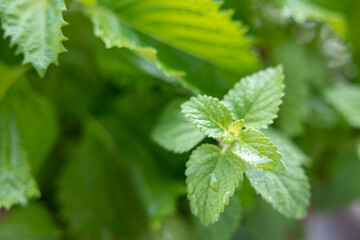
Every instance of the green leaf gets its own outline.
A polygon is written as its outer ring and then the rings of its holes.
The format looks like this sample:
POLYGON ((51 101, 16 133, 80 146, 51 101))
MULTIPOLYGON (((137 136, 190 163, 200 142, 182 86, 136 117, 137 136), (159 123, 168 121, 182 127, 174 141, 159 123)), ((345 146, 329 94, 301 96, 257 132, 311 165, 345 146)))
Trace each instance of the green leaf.
POLYGON ((311 164, 311 160, 309 156, 308 156, 284 134, 274 129, 267 129, 262 131, 266 137, 270 138, 273 143, 277 146, 278 146, 278 152, 283 153, 287 156, 291 156, 291 159, 296 162, 300 164, 310 165, 311 164))
POLYGON ((219 137, 223 137, 226 130, 230 125, 233 121, 233 116, 231 110, 227 107, 220 101, 216 98, 211 97, 203 95, 195 97, 191 97, 189 101, 186 102, 181 105, 182 109, 182 113, 184 113, 186 118, 192 123, 201 131, 211 137, 215 138, 219 137))
POLYGON ((11 45, 17 45, 17 53, 23 53, 24 57, 23 64, 31 62, 41 77, 44 76, 47 68, 52 63, 58 64, 58 54, 65 51, 61 41, 66 39, 63 35, 61 29, 66 23, 63 19, 62 15, 62 11, 67 10, 63 0, 2 0, 0 3, 0 11, 2 19, 2 25, 5 37, 10 36, 11 45))
POLYGON ((266 128, 273 123, 273 119, 277 117, 277 112, 279 111, 279 107, 282 102, 281 98, 284 94, 284 88, 283 79, 284 81, 283 69, 281 66, 265 69, 247 77, 241 79, 224 97, 225 104, 229 106, 233 112, 236 119, 245 119, 245 127, 262 128, 266 128))
POLYGON ((48 154, 54 145, 58 132, 56 115, 53 106, 49 100, 42 95, 36 92, 30 85, 24 75, 25 67, 9 67, 0 63, 0 75, 3 76, 1 80, 0 102, 5 101, 8 103, 9 110, 15 119, 21 140, 28 157, 32 172, 35 176, 38 173, 44 162, 48 154))
POLYGON ((66 164, 64 170, 59 179, 58 198, 61 208, 61 215, 68 224, 74 238, 79 237, 87 239, 94 238, 103 239, 115 237, 115 236, 127 239, 136 239, 144 231, 146 218, 146 214, 141 205, 140 200, 134 191, 134 186, 129 175, 131 171, 127 168, 121 152, 114 144, 113 140, 103 128, 90 120, 85 123, 84 134, 81 139, 79 145, 71 158, 66 164))
POLYGON ((237 78, 257 69, 258 62, 254 54, 250 51, 251 41, 245 37, 246 29, 239 23, 231 22, 231 12, 219 12, 220 5, 208 0, 179 2, 175 1, 149 0, 119 2, 112 0, 97 1, 96 6, 90 5, 86 7, 92 17, 95 25, 95 34, 102 38, 108 46, 126 47, 140 53, 166 72, 177 75, 180 82, 197 93, 204 92, 219 95, 234 83, 237 78), (186 71, 186 75, 182 74, 186 71))
POLYGON ((206 227, 200 224, 197 224, 197 230, 199 234, 203 240, 229 240, 232 236, 240 223, 242 209, 241 208, 241 204, 239 198, 235 195, 229 199, 229 204, 226 208, 219 221, 213 224, 206 227))
POLYGON ((286 171, 280 172, 273 172, 255 168, 255 167, 249 164, 245 164, 245 173, 251 184, 258 194, 259 194, 277 210, 284 215, 290 218, 295 218, 297 219, 305 217, 308 204, 309 206, 310 190, 310 185, 307 177, 303 169, 300 164, 304 161, 298 151, 292 151, 294 146, 288 139, 285 141, 284 137, 277 138, 276 133, 272 132, 268 134, 275 138, 277 142, 282 143, 281 148, 279 150, 283 156, 283 160, 286 166, 286 171))
MULTIPOLYGON (((151 144, 142 137, 138 136, 127 124, 122 124, 118 118, 113 118, 113 111, 108 118, 102 119, 101 123, 105 128, 108 136, 113 136, 117 146, 122 153, 124 159, 128 164, 131 177, 134 183, 134 188, 139 196, 142 204, 147 211, 148 218, 152 227, 156 229, 164 219, 164 217, 176 213, 177 201, 177 197, 185 195, 185 188, 183 178, 175 178, 164 164, 164 162, 169 161, 169 156, 164 156, 156 151, 151 144)), ((172 153, 170 157, 175 157, 172 153)), ((181 163, 181 171, 183 171, 182 165, 181 163)))
POLYGON ((56 116, 52 103, 45 97, 32 89, 26 79, 19 79, 19 80, 8 94, 9 101, 11 101, 11 110, 16 120, 22 142, 25 150, 26 150, 31 168, 34 175, 36 175, 40 170, 47 157, 54 145, 58 135, 58 128, 56 116))
POLYGON ((167 105, 161 117, 155 127, 152 134, 152 138, 160 145, 168 150, 173 151, 176 153, 183 153, 189 151, 202 141, 206 136, 196 128, 193 124, 189 122, 181 112, 181 107, 182 100, 175 100, 167 105))
POLYGON ((254 167, 272 171, 285 171, 285 164, 281 161, 282 155, 277 151, 277 147, 271 142, 269 138, 265 137, 261 132, 255 129, 251 128, 246 128, 240 132, 238 139, 232 146, 231 150, 244 161, 254 166, 254 167))
POLYGON ((39 204, 31 204, 24 208, 18 208, 14 209, 6 216, 4 221, 0 224, 0 239, 5 240, 45 240, 61 240, 61 233, 59 227, 55 223, 52 217, 48 211, 45 207, 39 204))
POLYGON ((336 109, 338 111, 342 114, 349 124, 351 126, 356 128, 360 128, 360 85, 354 84, 346 84, 334 87, 329 89, 325 92, 325 96, 329 103, 333 105, 336 109))
POLYGON ((0 150, 1 148, 0 157, 0 206, 8 209, 16 204, 26 205, 29 199, 35 197, 39 197, 40 195, 36 182, 31 174, 27 156, 23 148, 15 121, 14 116, 10 114, 3 106, 0 112, 0 150))
MULTIPOLYGON (((157 51, 153 47, 145 46, 139 41, 137 34, 132 28, 122 22, 114 12, 109 9, 103 7, 97 6, 92 6, 87 8, 87 11, 91 18, 94 25, 94 32, 95 36, 99 37, 104 41, 106 48, 118 47, 119 48, 127 48, 133 51, 137 54, 153 63, 160 69, 168 76, 180 77, 185 75, 185 73, 180 71, 173 70, 163 65, 157 58, 157 51)), ((181 80, 178 78, 179 82, 181 80)))
POLYGON ((199 217, 200 221, 205 225, 216 222, 219 218, 220 213, 224 211, 224 207, 228 204, 230 198, 234 193, 235 189, 243 178, 243 164, 242 160, 231 152, 225 149, 222 150, 215 145, 207 144, 203 144, 192 152, 185 171, 188 196, 193 214, 199 217))

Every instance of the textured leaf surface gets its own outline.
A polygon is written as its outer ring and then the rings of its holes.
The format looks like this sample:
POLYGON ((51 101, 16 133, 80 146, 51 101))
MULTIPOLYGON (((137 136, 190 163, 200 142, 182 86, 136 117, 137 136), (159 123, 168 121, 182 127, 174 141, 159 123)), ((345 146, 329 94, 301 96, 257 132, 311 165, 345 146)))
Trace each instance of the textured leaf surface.
POLYGON ((232 145, 232 151, 242 159, 257 168, 260 168, 272 171, 283 171, 286 169, 284 164, 281 160, 282 156, 277 150, 277 147, 271 142, 269 138, 265 137, 261 132, 252 128, 248 128, 241 131, 237 141, 232 145))
POLYGON ((39 204, 31 204, 24 208, 18 208, 14 209, 6 216, 5 220, 1 223, 0 228, 0 239, 5 240, 45 240, 43 239, 52 240, 60 240, 61 236, 60 229, 56 225, 50 214, 46 208, 39 204))
POLYGON ((243 37, 246 31, 244 28, 240 28, 240 24, 231 22, 231 12, 219 12, 219 5, 209 0, 193 1, 189 0, 185 1, 142 0, 138 1, 133 0, 125 2, 117 2, 106 0, 102 0, 97 3, 113 9, 116 14, 135 29, 179 49, 185 52, 206 60, 232 72, 241 73, 248 67, 257 63, 254 57, 249 51, 250 41, 243 37))
POLYGON ((347 85, 338 86, 327 90, 325 94, 326 98, 344 117, 351 126, 356 128, 360 128, 360 85, 352 84, 345 84, 347 85))
POLYGON ((229 197, 233 195, 236 187, 238 186, 239 182, 243 180, 243 166, 244 164, 241 159, 229 151, 223 151, 215 145, 208 144, 204 144, 193 151, 187 164, 187 168, 185 173, 187 177, 187 190, 192 212, 199 217, 200 221, 205 225, 216 222, 219 218, 220 213, 224 211, 224 207, 229 203, 229 197))
POLYGON ((160 145, 167 149, 176 153, 181 153, 189 151, 193 148, 205 138, 205 135, 196 128, 193 124, 189 122, 181 112, 181 107, 182 100, 175 100, 168 105, 165 109, 152 134, 152 138, 160 145))
POLYGON ((190 0, 184 1, 143 0, 139 1, 134 0, 122 2, 110 0, 97 1, 97 6, 88 6, 87 9, 101 9, 92 16, 95 26, 95 34, 102 38, 108 46, 126 47, 140 53, 144 57, 150 60, 159 67, 168 74, 176 75, 181 83, 197 93, 209 93, 217 96, 221 95, 240 77, 257 69, 258 62, 254 54, 250 51, 251 41, 245 37, 246 29, 240 24, 231 21, 231 12, 219 12, 219 5, 209 0, 194 1, 190 0))
POLYGON ((245 164, 245 174, 256 191, 259 194, 277 210, 284 215, 290 218, 297 218, 297 219, 305 217, 306 213, 306 209, 309 204, 310 192, 310 185, 307 177, 303 169, 299 163, 303 161, 298 152, 288 151, 294 148, 293 144, 286 144, 283 138, 277 138, 273 132, 271 136, 275 138, 277 142, 282 142, 283 144, 279 150, 283 156, 283 160, 286 166, 286 171, 280 172, 272 172, 261 169, 257 169, 253 166, 249 164, 245 164))
POLYGON ((195 97, 191 97, 190 100, 182 104, 182 111, 187 119, 203 132, 209 136, 214 138, 219 137, 223 137, 225 131, 230 125, 233 121, 233 116, 231 110, 216 98, 205 96, 199 96, 195 97))
POLYGON ((39 196, 40 194, 38 188, 32 175, 31 174, 28 160, 23 148, 15 121, 13 116, 8 113, 5 109, 1 109, 0 114, 0 173, 0 206, 8 209, 15 204, 25 205, 30 198, 39 196))
POLYGON ((311 161, 310 157, 308 156, 284 134, 274 129, 267 129, 262 131, 266 137, 270 138, 273 143, 278 147, 278 151, 282 154, 283 153, 287 155, 285 156, 291 156, 291 159, 296 162, 300 164, 308 165, 312 162, 311 161))
POLYGON ((224 101, 232 110, 236 119, 245 119, 245 127, 262 128, 267 128, 267 126, 273 123, 273 119, 277 117, 277 113, 279 110, 279 106, 282 102, 281 99, 284 94, 284 86, 283 81, 284 79, 282 66, 279 66, 274 68, 269 68, 244 78, 235 84, 234 88, 230 90, 228 94, 224 96, 224 101))
POLYGON ((47 67, 52 63, 58 64, 58 53, 65 51, 61 41, 66 40, 62 33, 61 28, 65 23, 62 16, 62 11, 66 10, 63 0, 2 0, 0 3, 0 11, 2 19, 2 26, 4 30, 5 37, 10 36, 11 45, 17 45, 17 53, 23 53, 24 57, 23 64, 31 62, 41 77, 45 75, 47 67))

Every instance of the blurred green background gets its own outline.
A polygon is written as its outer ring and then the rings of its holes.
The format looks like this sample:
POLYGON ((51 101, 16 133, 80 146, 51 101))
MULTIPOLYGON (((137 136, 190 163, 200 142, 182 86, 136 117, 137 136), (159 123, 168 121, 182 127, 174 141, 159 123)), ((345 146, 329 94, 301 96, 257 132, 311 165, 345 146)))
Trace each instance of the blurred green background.
MULTIPOLYGON (((63 17, 70 24, 62 29, 68 40, 64 42, 67 52, 59 54, 59 66, 51 65, 42 79, 30 64, 21 65, 23 56, 15 54, 15 47, 10 48, 9 38, 0 38, 0 97, 2 106, 11 105, 28 155, 32 172, 40 189, 41 197, 33 199, 25 206, 15 206, 8 210, 2 209, 0 213, 0 240, 48 239, 161 239, 165 240, 198 239, 241 239, 276 240, 280 239, 353 240, 360 239, 360 77, 360 0, 315 0, 311 2, 298 0, 226 0, 221 7, 222 12, 233 8, 233 20, 242 22, 248 31, 246 35, 250 41, 258 63, 249 55, 236 74, 218 70, 210 65, 151 39, 143 40, 158 49, 158 57, 173 68, 187 73, 186 80, 167 74, 127 48, 105 48, 103 41, 93 35, 93 26, 79 2, 67 0, 63 17), (313 190, 307 218, 300 221, 285 218, 259 197, 246 180, 237 193, 239 203, 230 204, 220 223, 205 229, 191 213, 186 199, 184 170, 189 154, 178 155, 164 150, 151 139, 151 133, 166 105, 173 99, 185 99, 200 92, 220 97, 242 77, 259 69, 283 63, 285 71, 286 93, 274 126, 293 140, 311 160, 305 167, 313 190), (6 79, 17 79, 9 93, 15 100, 3 99, 8 87, 6 79), (238 213, 227 218, 228 211, 238 213)), ((116 9, 116 1, 99 1, 116 9)))

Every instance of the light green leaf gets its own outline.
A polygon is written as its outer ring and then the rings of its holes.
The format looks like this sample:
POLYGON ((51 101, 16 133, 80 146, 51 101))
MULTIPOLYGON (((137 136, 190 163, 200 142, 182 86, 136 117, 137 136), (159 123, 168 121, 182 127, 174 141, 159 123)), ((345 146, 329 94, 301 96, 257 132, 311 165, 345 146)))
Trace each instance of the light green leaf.
MULTIPOLYGON (((185 73, 180 71, 176 71, 168 68, 161 63, 157 58, 157 51, 153 47, 145 46, 140 42, 136 32, 130 27, 123 22, 114 12, 109 9, 103 7, 97 6, 92 6, 87 8, 87 11, 91 18, 94 24, 94 32, 95 36, 99 37, 104 41, 106 48, 116 47, 123 48, 128 48, 157 66, 160 69, 168 76, 180 77, 185 75, 185 73)), ((178 78, 179 82, 181 80, 178 78)))
POLYGON ((8 209, 16 204, 26 205, 29 199, 35 197, 39 197, 40 195, 36 182, 31 174, 27 156, 23 148, 14 118, 7 110, 2 107, 0 114, 0 174, 0 206, 8 209))
POLYGON ((100 0, 94 5, 87 5, 85 10, 89 12, 95 26, 95 34, 102 38, 107 45, 129 48, 151 61, 164 71, 178 76, 178 80, 184 85, 197 93, 209 93, 213 95, 219 95, 234 83, 236 79, 257 69, 258 62, 254 54, 250 51, 251 41, 245 37, 246 29, 239 23, 232 22, 231 18, 232 12, 219 11, 219 5, 210 0, 191 1, 135 0, 126 1, 100 0))
POLYGON ((229 133, 236 137, 238 137, 240 135, 240 131, 243 129, 244 125, 244 121, 242 118, 241 120, 237 120, 232 123, 229 127, 229 133))
POLYGON ((63 19, 62 15, 62 11, 67 10, 63 0, 2 0, 0 3, 0 11, 2 18, 2 25, 5 37, 10 36, 11 45, 17 45, 17 53, 23 53, 24 57, 23 64, 31 62, 41 77, 44 76, 47 68, 52 63, 58 64, 58 54, 65 51, 61 41, 66 39, 63 35, 61 29, 66 23, 63 19))
POLYGON ((228 204, 230 198, 234 193, 235 189, 243 178, 243 164, 242 160, 231 152, 225 149, 222 150, 215 145, 207 144, 203 144, 192 152, 185 171, 188 196, 193 214, 199 217, 200 221, 205 225, 216 222, 219 218, 220 213, 224 211, 224 207, 228 204))
POLYGON ((356 128, 360 128, 360 85, 354 84, 344 84, 346 85, 337 86, 329 89, 325 92, 325 96, 329 103, 333 105, 336 109, 338 111, 342 114, 349 124, 351 126, 356 128))
POLYGON ((189 151, 202 141, 206 136, 196 128, 193 124, 189 122, 181 112, 181 107, 182 100, 176 100, 168 104, 154 129, 152 134, 152 138, 160 145, 167 149, 176 153, 183 153, 189 151))
POLYGON ((237 141, 233 143, 231 150, 243 160, 257 168, 261 168, 266 170, 275 171, 285 171, 285 164, 281 161, 282 155, 277 151, 277 147, 271 142, 269 138, 265 137, 261 132, 255 129, 251 128, 247 128, 241 131, 237 141))
MULTIPOLYGON (((276 209, 281 213, 290 218, 295 218, 297 219, 305 217, 306 213, 306 209, 309 204, 310 192, 310 185, 304 170, 300 165, 302 160, 297 151, 292 151, 293 147, 293 144, 277 138, 279 143, 282 142, 283 146, 279 150, 283 156, 283 160, 286 166, 286 171, 280 172, 272 172, 256 168, 249 164, 245 164, 245 173, 251 184, 258 194, 259 194, 276 209)), ((270 133, 272 137, 277 135, 270 133)))
POLYGON ((278 146, 278 151, 288 157, 291 156, 291 159, 299 164, 301 164, 310 165, 311 161, 310 157, 308 156, 285 135, 279 131, 278 131, 274 129, 265 129, 267 130, 263 130, 264 135, 269 138, 270 138, 273 143, 277 146, 278 146))
POLYGON ((242 79, 224 96, 224 101, 232 110, 236 119, 245 119, 245 127, 262 128, 267 128, 267 126, 273 123, 273 119, 277 117, 277 112, 279 111, 279 107, 282 102, 281 98, 284 94, 284 86, 283 82, 284 78, 282 65, 277 67, 265 69, 242 79))
POLYGON ((59 227, 56 225, 53 219, 47 209, 43 206, 39 204, 31 204, 24 208, 18 208, 14 209, 6 216, 5 220, 1 223, 0 228, 0 239, 5 240, 45 240, 61 240, 61 235, 59 227))
POLYGON ((191 97, 189 101, 186 102, 181 105, 182 111, 187 119, 196 126, 199 130, 203 132, 209 136, 215 138, 219 137, 223 137, 226 130, 230 125, 233 121, 233 116, 231 110, 220 101, 216 98, 211 97, 202 95, 195 97, 191 97))

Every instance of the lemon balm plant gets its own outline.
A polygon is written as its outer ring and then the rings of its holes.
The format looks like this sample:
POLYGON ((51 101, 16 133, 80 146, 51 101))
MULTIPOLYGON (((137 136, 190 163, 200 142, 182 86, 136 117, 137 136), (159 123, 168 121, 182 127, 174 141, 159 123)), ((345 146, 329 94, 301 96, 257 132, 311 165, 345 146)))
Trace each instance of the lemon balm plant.
POLYGON ((360 196, 359 162, 360 90, 357 72, 360 56, 357 3, 350 1, 268 0, 182 0, 0 0, 0 67, 0 240, 47 239, 107 239, 212 240, 247 239, 274 240, 298 237, 309 231, 308 224, 321 208, 330 211, 344 206, 360 196), (328 9, 314 3, 326 4, 328 9), (313 214, 306 214, 310 206, 313 214))
POLYGON ((224 97, 223 101, 204 95, 195 96, 181 105, 183 116, 175 116, 180 114, 180 106, 176 104, 171 104, 154 131, 153 138, 161 145, 170 150, 180 153, 188 151, 195 146, 206 136, 216 139, 219 145, 205 143, 196 148, 191 154, 187 166, 186 173, 187 192, 192 212, 199 217, 202 223, 207 225, 218 221, 220 214, 243 179, 245 174, 255 190, 278 210, 288 217, 301 218, 305 216, 307 206, 309 202, 309 183, 298 159, 292 158, 291 153, 287 153, 283 156, 273 142, 258 129, 266 129, 276 117, 281 103, 284 89, 282 66, 270 68, 241 79, 224 97))

